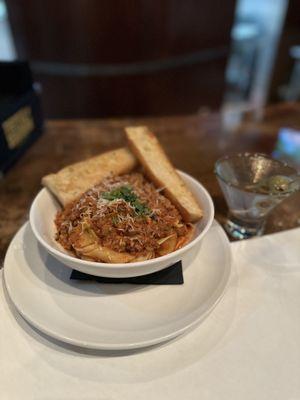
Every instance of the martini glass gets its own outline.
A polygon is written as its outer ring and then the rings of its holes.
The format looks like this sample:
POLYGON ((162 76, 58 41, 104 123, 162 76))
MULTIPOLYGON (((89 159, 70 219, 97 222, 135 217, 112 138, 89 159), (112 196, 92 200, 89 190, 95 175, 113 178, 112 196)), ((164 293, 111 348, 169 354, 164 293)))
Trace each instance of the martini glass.
POLYGON ((229 210, 224 226, 227 232, 233 237, 237 239, 243 239, 261 235, 263 232, 266 218, 270 211, 282 201, 300 188, 300 177, 295 169, 280 161, 272 159, 266 155, 257 153, 246 153, 226 156, 218 160, 215 165, 215 173, 227 203, 229 210))

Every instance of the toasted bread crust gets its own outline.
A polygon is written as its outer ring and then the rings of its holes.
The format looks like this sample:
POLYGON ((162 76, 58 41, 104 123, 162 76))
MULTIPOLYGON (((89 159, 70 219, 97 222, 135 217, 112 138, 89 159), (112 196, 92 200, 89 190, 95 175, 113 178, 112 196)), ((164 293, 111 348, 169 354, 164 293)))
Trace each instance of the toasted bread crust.
POLYGON ((143 166, 147 175, 156 186, 164 188, 164 193, 180 211, 183 217, 186 222, 196 222, 202 217, 203 213, 199 205, 192 194, 174 168, 157 139, 149 130, 148 127, 140 126, 138 127, 126 127, 125 129, 129 145, 129 146, 140 162, 143 166))
POLYGON ((133 170, 137 163, 136 159, 132 153, 126 148, 121 148, 116 150, 110 151, 83 161, 70 165, 62 169, 58 172, 54 174, 50 174, 42 178, 42 185, 48 188, 55 196, 63 206, 74 200, 88 189, 99 183, 105 178, 109 176, 113 176, 127 173, 133 170))

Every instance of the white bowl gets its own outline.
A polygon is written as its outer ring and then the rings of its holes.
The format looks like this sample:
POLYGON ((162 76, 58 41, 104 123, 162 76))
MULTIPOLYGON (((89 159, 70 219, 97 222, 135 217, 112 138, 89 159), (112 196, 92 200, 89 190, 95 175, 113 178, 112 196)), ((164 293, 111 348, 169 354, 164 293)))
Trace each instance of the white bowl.
POLYGON ((181 260, 185 267, 195 257, 200 247, 202 239, 206 234, 211 226, 214 218, 214 208, 212 200, 209 194, 203 186, 196 180, 187 174, 180 171, 178 171, 181 176, 200 204, 203 210, 203 218, 196 225, 195 236, 193 240, 180 249, 166 255, 142 262, 112 264, 82 260, 71 255, 63 249, 55 239, 55 226, 54 221, 56 213, 61 207, 50 192, 45 188, 40 191, 32 203, 30 211, 30 223, 34 234, 39 243, 53 256, 65 265, 73 269, 89 274, 106 277, 118 278, 139 276, 149 274, 163 269, 181 260))

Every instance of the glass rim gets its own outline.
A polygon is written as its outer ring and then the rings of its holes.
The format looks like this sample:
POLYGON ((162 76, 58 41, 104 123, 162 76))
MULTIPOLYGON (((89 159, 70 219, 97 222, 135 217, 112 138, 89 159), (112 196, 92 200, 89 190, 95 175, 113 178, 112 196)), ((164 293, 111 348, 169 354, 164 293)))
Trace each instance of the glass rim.
MULTIPOLYGON (((293 171, 295 176, 300 176, 300 175, 296 169, 288 164, 287 162, 278 160, 271 157, 271 156, 264 153, 254 152, 246 152, 242 153, 237 153, 221 156, 215 163, 214 168, 214 172, 216 176, 226 184, 231 187, 251 193, 257 193, 248 189, 242 189, 237 185, 232 183, 228 180, 223 177, 217 170, 217 166, 224 162, 224 161, 240 157, 260 157, 265 159, 270 160, 278 165, 280 165, 288 168, 292 171, 293 171)), ((271 193, 266 195, 271 196, 278 197, 283 196, 283 194, 273 194, 271 193)), ((298 190, 296 189, 297 190, 290 192, 293 193, 298 190)))

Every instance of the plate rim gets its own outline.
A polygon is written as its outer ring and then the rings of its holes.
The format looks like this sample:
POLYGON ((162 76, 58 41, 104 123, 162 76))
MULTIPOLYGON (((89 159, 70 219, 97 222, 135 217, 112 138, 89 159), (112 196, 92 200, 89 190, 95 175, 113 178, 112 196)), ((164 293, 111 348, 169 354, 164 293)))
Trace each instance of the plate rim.
POLYGON ((110 344, 98 342, 93 342, 74 339, 68 336, 60 334, 32 319, 22 308, 14 298, 13 291, 7 281, 7 260, 13 247, 14 243, 19 235, 24 231, 29 224, 27 220, 18 230, 11 241, 6 253, 3 264, 3 279, 4 285, 10 300, 14 307, 19 313, 25 321, 47 336, 55 339, 60 342, 69 344, 77 347, 98 350, 112 351, 125 350, 130 350, 144 348, 166 342, 189 331, 206 319, 223 297, 227 289, 231 274, 232 268, 232 253, 229 240, 226 234, 219 223, 215 219, 210 229, 217 228, 218 235, 222 238, 222 242, 227 245, 224 246, 226 253, 226 265, 222 279, 211 295, 212 298, 219 292, 217 296, 209 306, 207 310, 188 324, 163 336, 134 343, 120 343, 110 344))

